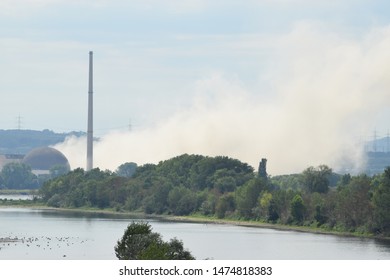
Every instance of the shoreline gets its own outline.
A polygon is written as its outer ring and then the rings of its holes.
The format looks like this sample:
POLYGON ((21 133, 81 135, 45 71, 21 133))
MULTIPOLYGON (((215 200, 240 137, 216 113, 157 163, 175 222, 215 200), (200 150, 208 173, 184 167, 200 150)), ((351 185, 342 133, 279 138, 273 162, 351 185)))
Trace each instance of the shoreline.
POLYGON ((390 237, 376 236, 372 235, 347 232, 340 232, 323 229, 304 226, 297 226, 277 224, 273 224, 256 221, 244 221, 236 220, 218 219, 213 217, 193 216, 177 216, 167 215, 147 214, 140 212, 119 212, 112 209, 79 208, 58 208, 41 205, 0 205, 0 208, 29 208, 39 210, 46 210, 62 212, 84 213, 95 214, 102 214, 118 216, 130 218, 149 219, 153 219, 174 222, 182 222, 197 223, 214 224, 229 225, 246 227, 250 227, 270 229, 282 231, 290 231, 306 233, 330 235, 344 237, 349 237, 370 239, 385 240, 389 241, 390 237))

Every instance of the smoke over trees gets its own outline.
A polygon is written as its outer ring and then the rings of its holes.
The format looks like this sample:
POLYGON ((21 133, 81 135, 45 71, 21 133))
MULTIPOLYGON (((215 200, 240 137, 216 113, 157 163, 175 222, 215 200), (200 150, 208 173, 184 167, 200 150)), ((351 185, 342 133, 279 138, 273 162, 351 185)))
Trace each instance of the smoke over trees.
POLYGON ((119 211, 143 212, 148 214, 189 215, 195 214, 220 218, 252 220, 284 224, 303 225, 331 230, 390 236, 390 220, 388 216, 390 200, 389 167, 384 173, 371 177, 364 175, 355 176, 347 175, 343 176, 333 173, 328 166, 310 167, 301 173, 271 177, 266 180, 258 176, 249 165, 228 157, 209 157, 185 154, 156 164, 147 164, 138 167, 132 177, 123 177, 113 172, 94 169, 89 172, 78 169, 47 182, 40 190, 41 197, 49 206, 60 207, 87 207, 110 208, 119 211))

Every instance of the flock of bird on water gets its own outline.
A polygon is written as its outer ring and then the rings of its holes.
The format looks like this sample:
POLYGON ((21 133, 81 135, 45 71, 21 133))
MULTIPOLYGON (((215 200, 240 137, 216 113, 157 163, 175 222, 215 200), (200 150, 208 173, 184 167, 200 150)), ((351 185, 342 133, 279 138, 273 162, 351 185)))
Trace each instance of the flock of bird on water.
MULTIPOLYGON (((12 235, 8 236, 9 237, 0 238, 0 251, 5 248, 7 248, 11 246, 24 245, 27 247, 33 247, 40 248, 44 250, 51 250, 56 247, 59 248, 64 247, 68 247, 73 245, 77 242, 82 244, 88 241, 87 239, 81 239, 78 237, 49 237, 45 236, 37 237, 24 237, 20 238, 16 237, 12 237, 12 235)), ((64 254, 62 257, 66 258, 67 256, 64 254)))

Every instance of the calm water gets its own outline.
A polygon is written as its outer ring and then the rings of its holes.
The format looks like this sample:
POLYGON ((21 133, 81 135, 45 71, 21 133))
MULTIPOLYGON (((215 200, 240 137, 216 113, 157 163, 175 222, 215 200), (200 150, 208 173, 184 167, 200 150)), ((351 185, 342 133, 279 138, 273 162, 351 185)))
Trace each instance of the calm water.
MULTIPOLYGON (((152 226, 154 231, 161 233, 165 240, 175 237, 182 240, 186 248, 190 250, 197 259, 213 258, 219 260, 226 259, 312 259, 316 260, 329 259, 385 259, 390 260, 390 244, 373 240, 354 238, 348 238, 317 234, 302 233, 287 231, 225 225, 167 222, 155 220, 148 220, 152 226)), ((114 249, 116 242, 123 234, 125 228, 133 220, 129 218, 120 218, 111 215, 85 214, 46 210, 23 209, 13 208, 0 208, 0 238, 17 238, 23 240, 18 242, 0 242, 0 259, 107 259, 116 259, 114 249)))

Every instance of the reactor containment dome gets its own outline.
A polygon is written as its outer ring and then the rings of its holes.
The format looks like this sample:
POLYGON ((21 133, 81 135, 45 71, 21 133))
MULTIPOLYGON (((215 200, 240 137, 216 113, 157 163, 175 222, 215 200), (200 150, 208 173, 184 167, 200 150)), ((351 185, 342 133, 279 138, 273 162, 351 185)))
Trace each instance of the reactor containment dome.
POLYGON ((51 169, 54 167, 62 167, 69 171, 70 171, 70 166, 67 158, 59 151, 53 148, 49 147, 43 147, 39 148, 35 148, 27 154, 25 156, 22 161, 25 164, 30 166, 32 170, 36 175, 41 174, 49 174, 51 169))

